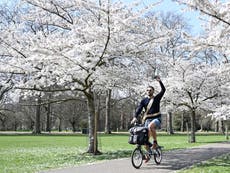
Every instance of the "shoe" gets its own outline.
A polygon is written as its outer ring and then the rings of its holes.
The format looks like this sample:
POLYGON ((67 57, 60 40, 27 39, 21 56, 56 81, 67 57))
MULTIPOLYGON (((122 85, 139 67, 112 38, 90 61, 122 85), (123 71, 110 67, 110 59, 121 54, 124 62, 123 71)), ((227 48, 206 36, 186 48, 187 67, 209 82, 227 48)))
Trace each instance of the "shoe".
POLYGON ((147 153, 145 156, 145 161, 143 162, 147 163, 150 159, 150 157, 147 153))
POLYGON ((155 149, 158 147, 157 141, 154 141, 152 147, 150 148, 155 149))

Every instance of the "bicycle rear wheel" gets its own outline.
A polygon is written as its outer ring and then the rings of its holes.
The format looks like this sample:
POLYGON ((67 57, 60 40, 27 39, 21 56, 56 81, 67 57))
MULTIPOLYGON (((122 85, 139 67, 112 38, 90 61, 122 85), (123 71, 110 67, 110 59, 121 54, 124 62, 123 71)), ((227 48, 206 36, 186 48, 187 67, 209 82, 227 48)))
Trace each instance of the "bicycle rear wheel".
POLYGON ((154 160, 156 164, 160 164, 162 159, 162 151, 160 147, 157 147, 154 152, 154 160))
POLYGON ((137 169, 139 169, 141 166, 143 162, 143 155, 142 151, 138 146, 137 149, 136 147, 132 153, 131 157, 132 165, 137 169))

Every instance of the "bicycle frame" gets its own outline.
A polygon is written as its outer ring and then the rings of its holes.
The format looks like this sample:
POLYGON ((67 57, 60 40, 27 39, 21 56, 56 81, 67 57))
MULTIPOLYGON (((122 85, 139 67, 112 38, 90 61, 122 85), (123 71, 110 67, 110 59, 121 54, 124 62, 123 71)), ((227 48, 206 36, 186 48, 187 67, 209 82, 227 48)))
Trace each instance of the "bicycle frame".
MULTIPOLYGON (((145 159, 145 155, 148 154, 150 157, 150 159, 152 155, 154 159, 154 160, 157 165, 161 163, 162 157, 162 148, 163 147, 159 146, 158 145, 156 149, 149 148, 151 149, 151 153, 150 153, 147 151, 143 152, 142 145, 140 144, 136 144, 136 148, 133 151, 131 157, 132 165, 137 169, 139 169, 140 168, 142 164, 144 159, 145 159)), ((137 126, 136 124, 135 126, 137 126)), ((139 124, 138 126, 140 126, 139 124)))

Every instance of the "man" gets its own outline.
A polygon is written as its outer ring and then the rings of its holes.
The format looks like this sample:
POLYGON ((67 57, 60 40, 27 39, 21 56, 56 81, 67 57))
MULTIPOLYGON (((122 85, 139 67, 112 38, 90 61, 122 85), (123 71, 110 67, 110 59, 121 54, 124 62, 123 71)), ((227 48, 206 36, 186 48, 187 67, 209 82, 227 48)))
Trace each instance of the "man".
MULTIPOLYGON (((148 86, 146 91, 148 96, 141 101, 138 107, 134 117, 131 123, 133 123, 137 121, 137 118, 141 113, 144 107, 145 111, 145 113, 143 118, 145 127, 147 127, 149 132, 149 139, 152 135, 153 139, 153 144, 149 142, 146 146, 146 150, 150 152, 151 151, 150 148, 151 146, 154 150, 157 146, 157 138, 156 129, 161 127, 161 122, 160 103, 160 102, 166 90, 159 76, 156 76, 155 78, 159 83, 161 87, 161 91, 155 96, 154 95, 154 87, 150 86, 148 86)), ((149 156, 146 156, 146 161, 147 163, 150 158, 149 156)))

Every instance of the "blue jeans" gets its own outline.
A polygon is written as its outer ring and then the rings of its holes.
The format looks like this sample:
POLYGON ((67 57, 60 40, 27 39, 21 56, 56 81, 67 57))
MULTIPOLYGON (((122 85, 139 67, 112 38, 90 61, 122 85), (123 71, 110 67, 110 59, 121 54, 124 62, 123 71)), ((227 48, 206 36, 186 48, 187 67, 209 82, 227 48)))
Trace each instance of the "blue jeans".
POLYGON ((159 129, 161 128, 161 118, 152 118, 150 119, 146 119, 144 126, 148 128, 148 127, 150 123, 154 123, 156 128, 159 129))

